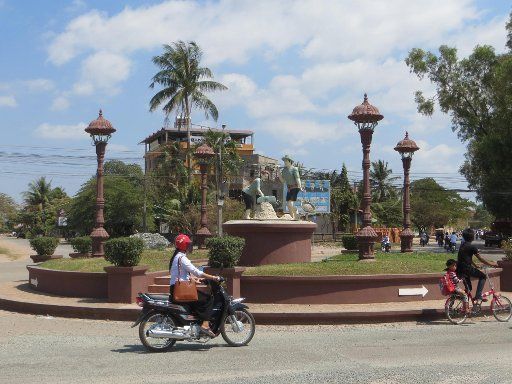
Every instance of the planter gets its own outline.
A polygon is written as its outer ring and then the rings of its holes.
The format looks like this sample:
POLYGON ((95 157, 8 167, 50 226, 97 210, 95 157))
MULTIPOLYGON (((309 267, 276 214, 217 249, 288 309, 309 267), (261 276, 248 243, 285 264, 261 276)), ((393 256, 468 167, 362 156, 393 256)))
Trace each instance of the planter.
POLYGON ((107 274, 107 282, 108 302, 124 303, 130 303, 134 302, 139 292, 146 292, 148 285, 146 275, 146 271, 148 270, 148 266, 140 266, 126 267, 109 266, 103 268, 107 274))
POLYGON ((64 257, 61 255, 31 255, 30 257, 33 261, 34 263, 38 263, 53 259, 59 259, 64 257))
POLYGON ((246 268, 242 267, 224 268, 217 268, 205 267, 204 272, 211 275, 219 275, 225 278, 226 282, 227 288, 228 293, 235 298, 240 298, 240 279, 242 275, 246 268))
POLYGON ((502 291, 508 291, 508 292, 512 291, 512 260, 511 260, 506 259, 498 261, 498 264, 501 269, 502 267, 502 271, 500 279, 500 286, 502 291))
POLYGON ((89 253, 69 253, 69 257, 72 258, 90 258, 91 256, 91 254, 89 253))

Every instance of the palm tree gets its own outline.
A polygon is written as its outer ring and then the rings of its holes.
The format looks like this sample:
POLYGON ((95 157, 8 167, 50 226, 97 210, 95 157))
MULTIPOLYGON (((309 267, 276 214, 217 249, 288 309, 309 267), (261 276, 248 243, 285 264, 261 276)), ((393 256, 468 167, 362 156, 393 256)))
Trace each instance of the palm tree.
MULTIPOLYGON (((153 77, 149 88, 154 88, 156 84, 164 87, 154 95, 150 101, 150 111, 156 110, 160 105, 165 104, 162 108, 167 118, 172 111, 184 116, 186 121, 188 149, 191 149, 190 119, 192 108, 203 110, 206 118, 212 117, 216 121, 218 117, 218 112, 217 108, 204 92, 227 90, 227 86, 209 79, 213 79, 213 73, 209 68, 200 66, 202 51, 194 41, 188 42, 179 41, 168 45, 163 45, 164 51, 162 55, 154 56, 152 62, 161 69, 153 77)), ((190 155, 188 158, 189 180, 191 177, 190 155)))
POLYGON ((399 177, 391 177, 392 173, 392 170, 388 168, 388 163, 379 159, 377 162, 372 162, 372 168, 370 171, 370 178, 372 189, 376 192, 377 202, 383 202, 389 197, 395 195, 395 189, 392 183, 395 180, 399 177))
POLYGON ((42 211, 44 211, 47 205, 51 201, 53 191, 51 186, 51 182, 47 182, 44 176, 28 184, 29 189, 23 193, 24 199, 26 204, 32 206, 36 206, 42 211))

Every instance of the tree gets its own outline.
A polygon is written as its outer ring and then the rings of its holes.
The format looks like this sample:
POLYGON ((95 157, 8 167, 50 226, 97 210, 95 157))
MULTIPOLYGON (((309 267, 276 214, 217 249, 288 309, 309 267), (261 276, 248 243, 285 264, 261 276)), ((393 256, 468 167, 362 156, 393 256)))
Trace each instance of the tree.
POLYGON ((396 190, 392 183, 395 180, 399 177, 392 177, 392 170, 388 168, 388 163, 382 160, 378 160, 377 162, 372 162, 372 168, 370 171, 370 181, 372 189, 375 194, 375 198, 376 202, 383 202, 388 199, 397 195, 396 190))
POLYGON ((25 204, 32 206, 37 206, 42 211, 44 211, 46 207, 52 196, 52 189, 51 182, 47 182, 44 176, 36 180, 29 183, 28 190, 23 193, 25 204))
MULTIPOLYGON (((190 118, 193 107, 203 111, 206 118, 212 117, 216 121, 218 117, 218 109, 204 92, 227 90, 226 86, 209 79, 213 79, 213 73, 209 68, 199 66, 202 58, 202 51, 196 43, 192 41, 187 43, 180 41, 163 46, 164 51, 162 55, 154 56, 152 60, 155 65, 161 69, 153 76, 150 88, 154 88, 157 84, 164 87, 154 95, 150 101, 150 112, 155 110, 164 103, 163 110, 167 117, 174 111, 185 116, 186 123, 188 148, 191 149, 190 118)), ((188 160, 189 180, 191 176, 191 164, 188 160)))
POLYGON ((509 158, 512 145, 512 128, 510 124, 512 117, 512 13, 506 27, 508 53, 498 55, 492 46, 477 46, 469 57, 459 60, 456 48, 441 46, 437 55, 418 48, 411 50, 405 62, 420 79, 426 77, 436 88, 435 96, 425 97, 421 91, 416 92, 415 97, 419 112, 426 115, 432 115, 436 102, 442 111, 451 116, 453 130, 463 142, 467 144, 466 160, 460 171, 467 179, 470 187, 475 188, 486 209, 500 217, 512 217, 512 205, 508 203, 512 194, 512 162, 503 160, 509 158))
POLYGON ((417 179, 411 183, 411 220, 416 227, 421 231, 427 231, 433 227, 435 228, 442 227, 448 224, 454 224, 463 219, 468 219, 471 214, 471 209, 473 205, 469 200, 463 198, 455 192, 447 190, 440 185, 432 178, 417 179))
MULTIPOLYGON (((105 228, 112 237, 129 235, 142 230, 143 202, 143 188, 139 178, 142 174, 142 169, 137 164, 126 164, 116 161, 107 161, 104 169, 109 171, 104 175, 105 217, 105 228)), ((68 217, 68 226, 80 234, 85 235, 90 233, 94 227, 96 196, 96 177, 92 177, 81 188, 70 205, 68 217)), ((148 220, 150 229, 153 227, 152 210, 149 210, 148 214, 151 220, 148 220)))
POLYGON ((7 230, 12 230, 18 207, 14 200, 6 194, 0 192, 0 232, 3 232, 7 230))
POLYGON ((238 174, 243 161, 238 153, 236 143, 230 139, 230 135, 224 132, 208 130, 204 136, 205 143, 211 147, 217 155, 221 153, 222 162, 220 165, 217 160, 215 162, 216 166, 213 173, 217 176, 220 173, 225 177, 238 174), (222 169, 222 172, 219 171, 222 169))

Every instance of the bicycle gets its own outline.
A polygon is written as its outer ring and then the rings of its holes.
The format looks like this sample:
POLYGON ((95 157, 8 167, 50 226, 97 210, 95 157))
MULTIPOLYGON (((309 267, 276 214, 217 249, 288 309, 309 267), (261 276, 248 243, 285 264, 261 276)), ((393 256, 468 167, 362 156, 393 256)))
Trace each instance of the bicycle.
MULTIPOLYGON (((470 311, 465 311, 464 306, 463 297, 459 294, 455 292, 448 297, 445 303, 445 313, 449 321, 454 324, 463 324, 469 316, 475 316, 481 313, 482 309, 481 306, 482 302, 474 298, 466 286, 465 292, 472 307, 470 311)), ((510 300, 495 290, 493 282, 489 279, 488 272, 488 268, 484 267, 483 269, 489 283, 490 290, 482 294, 482 299, 492 295, 492 299, 490 305, 490 310, 497 321, 506 322, 512 317, 512 304, 510 300)))

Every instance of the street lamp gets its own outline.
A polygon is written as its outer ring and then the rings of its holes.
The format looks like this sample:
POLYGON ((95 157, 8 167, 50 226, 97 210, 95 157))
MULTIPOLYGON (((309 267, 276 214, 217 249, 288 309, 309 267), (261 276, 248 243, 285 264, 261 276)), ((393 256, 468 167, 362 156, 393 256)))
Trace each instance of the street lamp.
POLYGON ((365 92, 363 103, 355 107, 352 112, 348 117, 358 128, 360 134, 363 152, 363 159, 362 163, 363 173, 363 220, 362 227, 355 235, 357 239, 359 252, 359 260, 374 260, 374 252, 373 247, 375 242, 378 237, 376 232, 371 226, 372 217, 370 208, 371 204, 370 173, 370 149, 373 132, 379 121, 383 119, 383 115, 381 115, 377 108, 371 105, 368 101, 367 95, 365 92))
POLYGON ((412 252, 412 243, 414 235, 410 228, 411 224, 410 219, 410 202, 409 198, 410 192, 410 186, 409 173, 413 155, 415 151, 419 150, 419 148, 413 140, 409 139, 408 133, 407 131, 404 140, 399 141, 394 150, 401 154, 404 172, 403 204, 403 229, 400 235, 401 241, 401 252, 412 252))
POLYGON ((98 118, 90 123, 85 132, 89 133, 96 148, 97 160, 97 166, 96 211, 95 226, 90 236, 92 240, 92 257, 104 257, 104 241, 108 239, 109 235, 103 227, 105 222, 103 212, 105 204, 103 189, 103 162, 107 143, 111 136, 116 130, 109 121, 103 118, 102 110, 100 109, 98 118))
POLYGON ((213 149, 206 144, 203 144, 196 149, 194 153, 195 158, 200 167, 201 179, 201 212, 200 227, 196 233, 197 243, 200 248, 204 247, 204 243, 205 239, 211 236, 211 234, 207 226, 207 214, 206 216, 207 209, 206 205, 207 189, 207 169, 208 165, 211 160, 215 155, 213 149))

